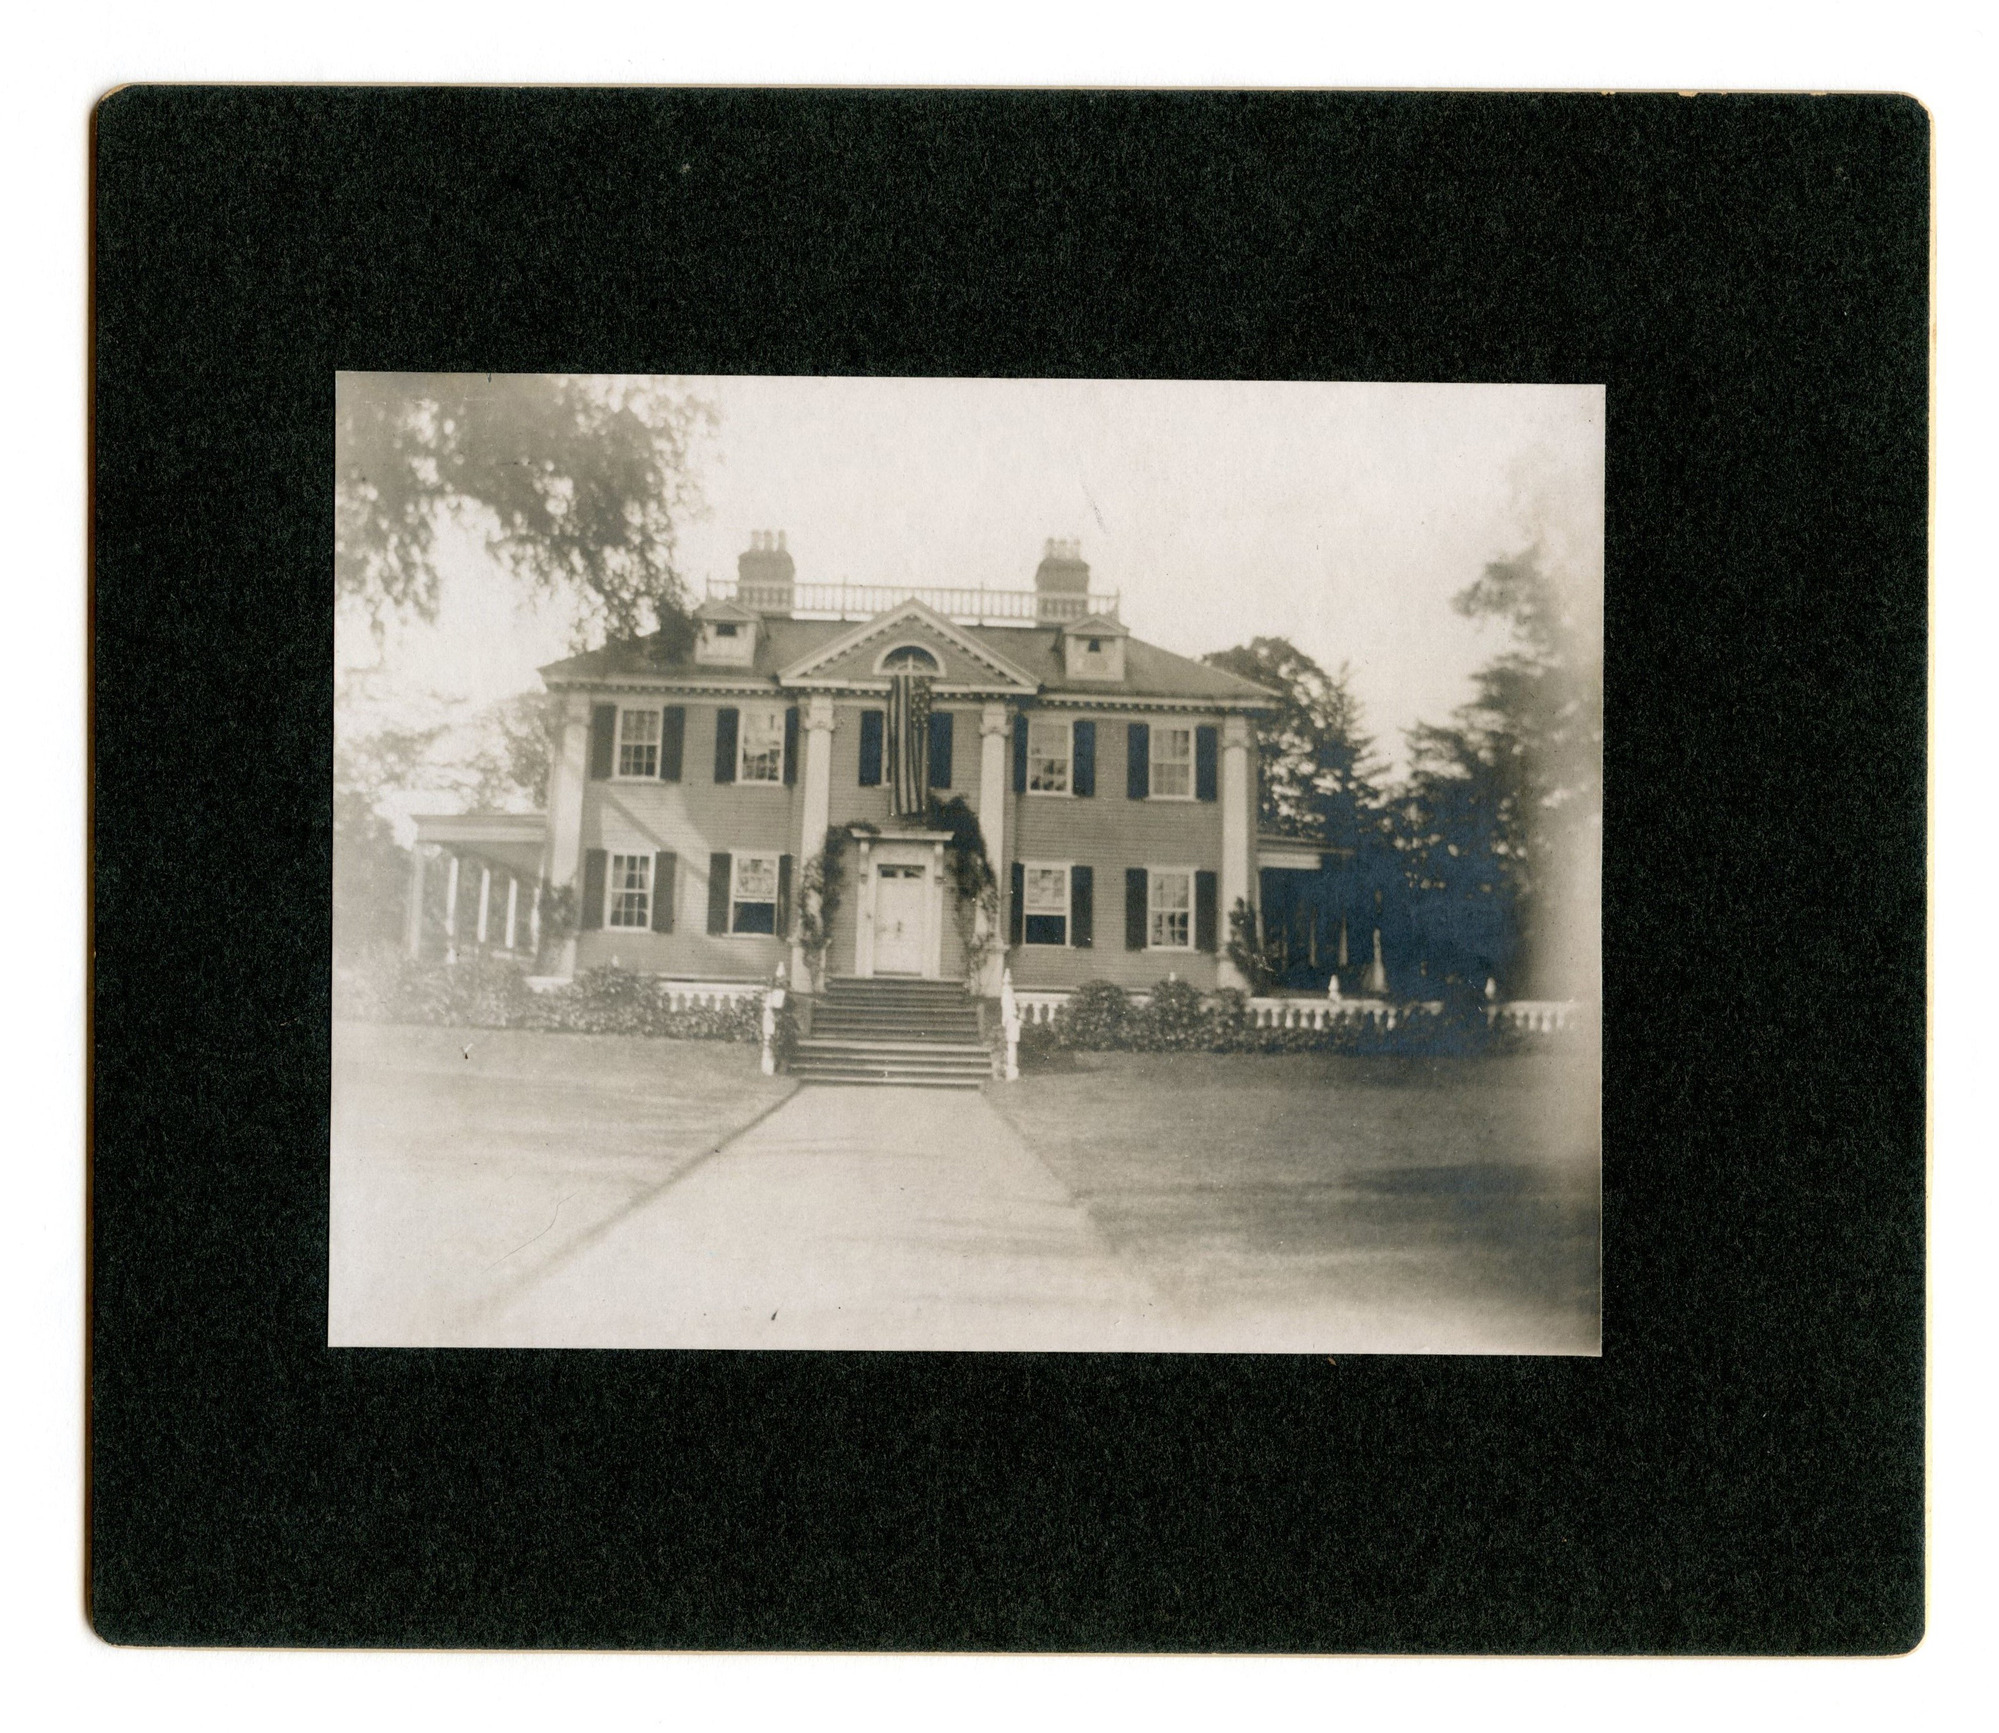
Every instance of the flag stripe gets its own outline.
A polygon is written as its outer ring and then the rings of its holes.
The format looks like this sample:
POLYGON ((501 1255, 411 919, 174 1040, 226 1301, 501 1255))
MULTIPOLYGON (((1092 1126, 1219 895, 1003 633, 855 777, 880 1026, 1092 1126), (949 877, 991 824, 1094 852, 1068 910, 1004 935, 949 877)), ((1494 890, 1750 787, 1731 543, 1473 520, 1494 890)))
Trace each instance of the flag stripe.
POLYGON ((928 677, 900 673, 892 675, 885 727, 892 814, 901 817, 923 817, 928 807, 928 725, 931 702, 931 686, 928 677))

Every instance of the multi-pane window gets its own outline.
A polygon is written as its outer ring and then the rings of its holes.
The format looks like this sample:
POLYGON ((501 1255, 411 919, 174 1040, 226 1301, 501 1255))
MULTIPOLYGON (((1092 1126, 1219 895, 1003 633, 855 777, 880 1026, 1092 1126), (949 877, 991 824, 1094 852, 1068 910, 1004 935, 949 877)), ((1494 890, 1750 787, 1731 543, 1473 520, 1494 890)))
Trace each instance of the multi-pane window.
POLYGON ((1192 945, 1191 922, 1193 873, 1183 869, 1152 869, 1149 874, 1148 923, 1148 944, 1155 949, 1190 949, 1192 945))
POLYGON ((612 854, 610 858, 606 923, 608 927, 644 929, 650 925, 650 905, 652 858, 649 854, 612 854))
POLYGON ((748 783, 778 784, 783 781, 785 710, 780 706, 744 706, 740 714, 738 781, 748 783))
POLYGON ((1151 731, 1150 756, 1150 796, 1156 799, 1192 799, 1194 792, 1194 748, 1195 732, 1192 727, 1155 726, 1151 731))
POLYGON ((1024 867, 1023 886, 1024 942, 1029 945, 1066 946, 1068 941, 1070 871, 1067 865, 1028 865, 1024 867))
POLYGON ((1051 719, 1035 717, 1028 722, 1028 770, 1027 787, 1030 792, 1069 793, 1071 785, 1071 725, 1067 719, 1051 719))
POLYGON ((661 714, 657 709, 620 709, 619 714, 617 772, 618 776, 651 778, 658 776, 661 714))
POLYGON ((736 854, 733 858, 732 904, 730 929, 731 933, 774 934, 776 930, 776 908, 779 878, 779 857, 774 854, 736 854))

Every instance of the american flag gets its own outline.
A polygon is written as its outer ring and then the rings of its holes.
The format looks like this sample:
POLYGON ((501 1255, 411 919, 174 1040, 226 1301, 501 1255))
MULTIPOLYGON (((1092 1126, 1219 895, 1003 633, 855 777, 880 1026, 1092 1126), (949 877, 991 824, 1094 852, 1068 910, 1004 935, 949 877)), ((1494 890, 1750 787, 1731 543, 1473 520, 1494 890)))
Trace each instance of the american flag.
POLYGON ((928 676, 899 673, 892 675, 886 718, 886 742, 892 813, 900 817, 924 817, 928 808, 928 728, 931 705, 931 682, 928 676))

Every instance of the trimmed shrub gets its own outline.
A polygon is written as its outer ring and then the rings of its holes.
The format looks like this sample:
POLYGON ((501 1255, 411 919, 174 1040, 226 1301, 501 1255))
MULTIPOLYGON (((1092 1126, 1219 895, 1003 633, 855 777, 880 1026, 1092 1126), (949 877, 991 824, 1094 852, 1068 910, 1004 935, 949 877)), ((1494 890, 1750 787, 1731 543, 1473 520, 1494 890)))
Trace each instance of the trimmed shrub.
POLYGON ((1170 978, 1157 984, 1152 990, 1148 1005, 1132 1019, 1136 1039, 1132 1045, 1151 1051, 1181 1051, 1205 1049, 1212 1045, 1211 1021, 1203 993, 1190 982, 1170 978))
MULTIPOLYGON (((618 1034, 755 1043, 761 1042, 762 1002, 755 995, 714 1006, 674 1008, 661 981, 618 967, 587 970, 571 983, 545 993, 534 992, 516 965, 475 955, 450 966, 412 962, 406 958, 376 959, 372 967, 343 970, 335 976, 335 1014, 363 1020, 601 1034, 618 1034)), ((778 1041, 784 1045, 795 1039, 796 1023, 788 1003, 779 1014, 778 1041)))
POLYGON ((1125 1045, 1132 1009, 1125 991, 1115 983, 1093 980, 1081 984, 1057 1014, 1055 1032, 1064 1046, 1082 1050, 1114 1050, 1125 1045))

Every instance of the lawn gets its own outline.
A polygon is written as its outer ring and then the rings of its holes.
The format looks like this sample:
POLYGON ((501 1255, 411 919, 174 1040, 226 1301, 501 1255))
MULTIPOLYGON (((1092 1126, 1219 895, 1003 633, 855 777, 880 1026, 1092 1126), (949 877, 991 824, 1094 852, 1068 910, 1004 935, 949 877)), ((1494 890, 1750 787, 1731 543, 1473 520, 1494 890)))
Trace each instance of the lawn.
POLYGON ((1227 1056, 1192 1054, 1077 1054, 1074 1069, 1034 1073, 990 1093, 994 1104, 1083 1204, 1115 1251, 1188 1316, 1233 1331, 1255 1318, 1273 1347, 1338 1339, 1384 1350, 1596 1352, 1600 1299, 1598 1072, 1594 1057, 1569 1054, 1430 1060, 1329 1055, 1227 1056))
POLYGON ((330 1336, 333 1345, 443 1344, 456 1339, 484 1312, 604 1228, 792 1092, 792 1080, 760 1076, 756 1047, 731 1043, 339 1022, 334 1028, 330 1336))

